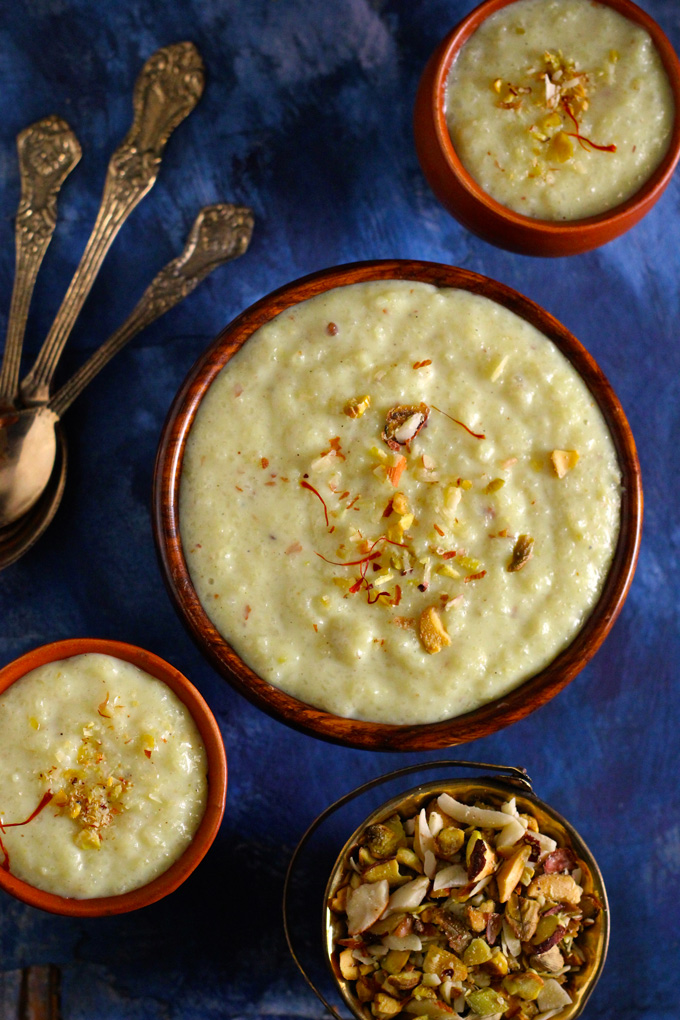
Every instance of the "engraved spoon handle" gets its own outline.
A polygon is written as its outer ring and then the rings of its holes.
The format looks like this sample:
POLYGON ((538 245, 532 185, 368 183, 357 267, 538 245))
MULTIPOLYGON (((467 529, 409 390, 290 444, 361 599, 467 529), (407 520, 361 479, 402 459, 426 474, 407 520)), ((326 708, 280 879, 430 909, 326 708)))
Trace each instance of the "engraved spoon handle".
POLYGON ((14 405, 17 398, 22 347, 30 303, 37 275, 56 226, 57 196, 64 181, 81 158, 81 148, 75 135, 66 122, 56 115, 50 115, 24 129, 17 137, 21 191, 21 195, 15 222, 15 275, 0 378, 0 406, 14 405))
POLYGON ((24 404, 33 405, 46 402, 55 368, 64 346, 110 246, 127 217, 155 183, 164 149, 171 133, 194 108, 203 91, 204 79, 203 63, 193 43, 183 42, 158 50, 145 64, 136 82, 133 97, 133 123, 127 135, 111 157, 98 216, 81 260, 48 335, 31 370, 20 386, 24 404))
POLYGON ((139 332, 181 301, 211 272, 220 265, 243 254, 247 249, 252 235, 253 217, 250 209, 225 203, 202 208, 191 230, 182 254, 171 262, 155 277, 124 324, 104 342, 50 400, 48 406, 60 417, 74 400, 112 357, 139 332))

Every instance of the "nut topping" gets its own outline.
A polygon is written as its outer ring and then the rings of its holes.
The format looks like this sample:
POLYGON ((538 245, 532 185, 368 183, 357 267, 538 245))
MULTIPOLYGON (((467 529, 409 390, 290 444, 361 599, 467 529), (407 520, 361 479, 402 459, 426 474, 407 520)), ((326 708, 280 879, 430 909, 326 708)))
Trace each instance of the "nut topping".
POLYGON ((385 427, 382 433, 382 439, 392 449, 398 452, 401 446, 407 446, 417 435, 427 421, 431 409, 423 402, 418 405, 398 405, 392 408, 387 414, 385 427))
POLYGON ((350 418, 355 419, 361 417, 370 405, 371 399, 369 395, 365 395, 348 401, 344 407, 344 413, 350 418))
POLYGON ((530 536, 523 534, 518 536, 513 550, 511 559, 507 567, 508 572, 515 572, 523 568, 533 556, 533 551, 534 539, 530 536))
POLYGON ((553 450, 550 457, 555 473, 559 479, 563 478, 569 471, 573 469, 578 462, 579 458, 578 452, 574 450, 567 451, 563 450, 553 450))
POLYGON ((419 636, 426 651, 431 654, 439 652, 442 648, 451 644, 451 639, 442 622, 435 606, 428 606, 422 613, 419 622, 419 636))
POLYGON ((588 948, 578 942, 584 927, 583 912, 575 905, 581 897, 581 865, 570 847, 558 847, 540 831, 535 817, 518 812, 515 800, 492 794, 486 803, 461 803, 444 793, 409 816, 399 814, 365 827, 328 902, 334 917, 335 964, 363 1009, 365 1020, 413 1017, 510 1020, 528 1020, 571 1004, 573 993, 583 986, 582 968, 590 963, 588 948), (528 830, 536 834, 541 850, 537 860, 530 859, 533 847, 523 842, 528 830))

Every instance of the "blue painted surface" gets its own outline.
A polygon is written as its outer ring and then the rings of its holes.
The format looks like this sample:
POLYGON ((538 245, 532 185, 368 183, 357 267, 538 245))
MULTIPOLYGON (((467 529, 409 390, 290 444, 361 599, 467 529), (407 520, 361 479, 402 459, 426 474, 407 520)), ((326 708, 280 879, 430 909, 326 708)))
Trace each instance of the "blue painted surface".
MULTIPOLYGON (((127 313, 155 271, 179 250, 199 206, 222 199, 249 204, 257 216, 254 240, 246 257, 214 274, 185 304, 149 330, 115 360, 68 413, 66 421, 71 459, 64 505, 43 541, 0 577, 0 663, 46 641, 73 636, 105 636, 144 645, 170 660, 196 683, 217 714, 227 746, 231 774, 227 810, 217 842, 201 867, 169 900, 134 915, 84 922, 53 917, 0 897, 0 969, 52 961, 64 967, 64 1020, 318 1017, 322 1010, 288 959, 277 907, 287 858, 304 827, 328 802, 359 782, 418 757, 341 750, 295 733, 261 714, 232 691, 202 659, 174 615, 156 565, 149 514, 151 475, 159 432, 171 399, 195 359, 220 328, 255 299, 296 276, 340 262, 379 257, 412 257, 452 263, 495 277, 525 293, 563 321, 597 358, 623 403, 638 443, 646 497, 645 531, 637 575, 623 613, 595 659, 559 698, 518 725, 459 750, 459 757, 526 765, 541 796, 568 817, 586 839, 604 871, 612 905, 610 960, 584 1016, 622 1020, 670 1020, 679 1016, 680 797, 678 791, 680 506, 680 344, 680 181, 677 176, 656 208, 630 233, 595 253, 548 262, 501 252, 468 234, 437 205, 419 170, 411 139, 411 107, 419 74, 437 41, 473 5, 465 0, 210 0, 98 2, 94 0, 32 0, 28 5, 5 2, 0 25, 0 327, 4 333, 13 272, 12 218, 19 196, 13 137, 26 124, 52 111, 67 117, 83 144, 84 158, 63 189, 59 227, 38 282, 27 341, 27 364, 41 343, 86 241, 98 205, 107 158, 129 125, 131 85, 144 59, 159 46, 188 37, 197 43, 209 70, 205 97, 171 140, 157 186, 122 229, 68 346, 59 374, 64 379, 127 313)), ((318 943, 316 880, 353 821, 332 826, 296 886, 306 931, 302 950, 309 955, 318 943)), ((644 0, 644 5, 680 47, 680 6, 676 0, 644 0)))

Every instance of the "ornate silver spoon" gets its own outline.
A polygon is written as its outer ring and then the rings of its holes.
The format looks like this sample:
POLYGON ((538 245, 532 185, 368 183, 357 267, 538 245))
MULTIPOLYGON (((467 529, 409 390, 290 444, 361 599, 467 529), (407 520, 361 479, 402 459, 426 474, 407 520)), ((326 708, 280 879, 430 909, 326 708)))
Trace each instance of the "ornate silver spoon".
MULTIPOLYGON (((61 473, 66 470, 62 433, 57 428, 59 418, 97 373, 118 351, 144 328, 182 300, 216 267, 244 253, 249 245, 253 227, 253 217, 249 209, 224 203, 202 209, 191 230, 182 254, 171 262, 155 277, 126 321, 82 366, 46 405, 10 412, 0 419, 0 568, 18 557, 3 562, 3 532, 31 509, 51 482, 57 454, 61 473)), ((63 477, 60 486, 54 486, 52 500, 58 502, 63 490, 63 477)), ((17 545, 13 537, 12 553, 17 545)))
POLYGON ((161 49, 146 62, 136 82, 133 97, 133 123, 126 137, 111 157, 98 216, 81 260, 48 335, 31 370, 21 384, 21 396, 25 407, 45 404, 49 398, 50 387, 56 364, 108 250, 127 217, 155 183, 164 149, 171 133, 194 108, 202 93, 204 85, 204 67, 200 56, 192 42, 182 42, 161 49))
POLYGON ((21 195, 15 223, 16 268, 0 378, 0 408, 8 409, 15 406, 18 395, 18 385, 22 347, 30 303, 38 271, 56 226, 56 206, 58 193, 65 179, 81 158, 81 149, 77 139, 67 123, 56 115, 50 115, 24 129, 17 137, 21 188, 21 195))

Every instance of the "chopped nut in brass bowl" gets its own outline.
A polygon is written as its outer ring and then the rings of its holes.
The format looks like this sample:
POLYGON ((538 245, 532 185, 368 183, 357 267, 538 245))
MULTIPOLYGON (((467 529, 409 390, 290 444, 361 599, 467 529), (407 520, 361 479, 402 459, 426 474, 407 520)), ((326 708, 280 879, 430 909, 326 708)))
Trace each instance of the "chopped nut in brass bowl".
POLYGON ((346 843, 334 867, 325 893, 323 932, 327 958, 343 998, 358 1020, 387 1020, 392 1017, 428 1017, 437 1020, 486 1017, 534 1020, 555 1016, 562 1020, 573 1020, 580 1015, 605 963, 609 921, 605 885, 593 856, 571 825, 536 797, 498 780, 476 779, 429 783, 394 798, 372 813, 346 843))

